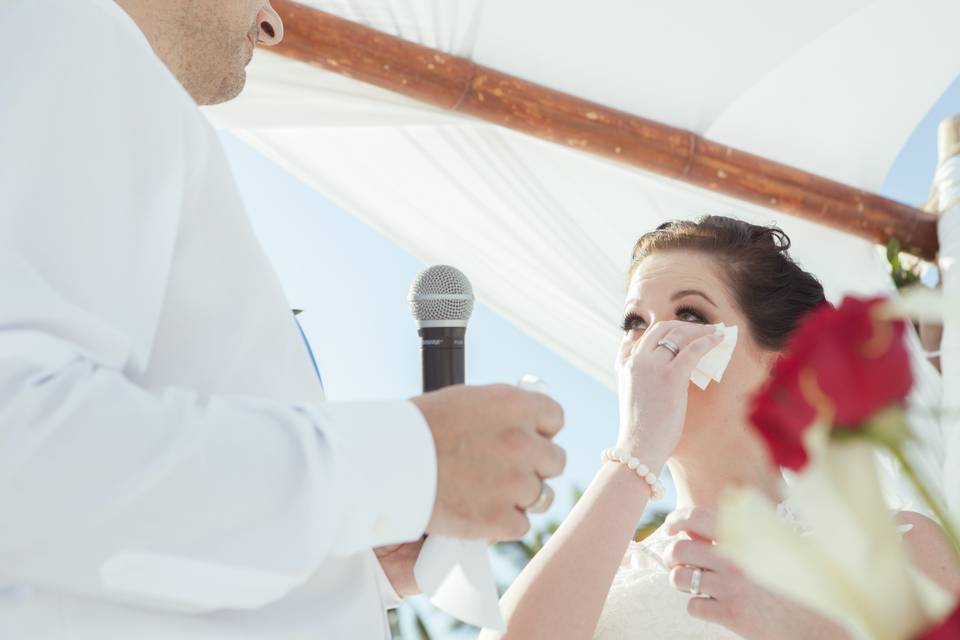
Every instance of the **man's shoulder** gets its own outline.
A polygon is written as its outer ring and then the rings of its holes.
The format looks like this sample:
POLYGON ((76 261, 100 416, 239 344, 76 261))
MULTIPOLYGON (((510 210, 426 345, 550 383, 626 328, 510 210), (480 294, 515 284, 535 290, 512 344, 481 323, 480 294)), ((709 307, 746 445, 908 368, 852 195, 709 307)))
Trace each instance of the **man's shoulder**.
POLYGON ((151 47, 135 22, 113 0, 0 0, 0 11, 5 23, 14 27, 5 35, 4 42, 16 42, 18 49, 46 55, 82 56, 86 53, 97 51, 101 43, 107 48, 113 48, 118 60, 128 59, 139 60, 155 57, 151 47))
POLYGON ((12 91, 26 89, 31 95, 37 91, 62 100, 65 105, 97 96, 100 103, 114 102, 116 108, 122 108, 126 96, 137 94, 136 101, 153 101, 170 115, 174 112, 201 114, 180 84, 157 56, 136 23, 112 0, 0 0, 0 20, 9 25, 38 25, 34 28, 13 28, 0 43, 0 58, 14 62, 6 89, 12 91), (46 76, 57 80, 40 89, 34 82, 46 76))
POLYGON ((79 161, 94 148, 101 150, 99 157, 105 162, 128 162, 133 148, 151 149, 151 163, 171 162, 170 167, 184 157, 202 157, 187 150, 202 150, 209 137, 209 124, 187 92, 156 55, 135 22, 112 0, 0 0, 0 20, 9 25, 38 25, 33 28, 12 28, 0 44, 4 83, 0 83, 0 115, 0 131, 13 126, 31 130, 36 138, 71 141, 58 147, 62 156, 69 145, 79 161))
POLYGON ((112 0, 0 0, 0 14, 22 16, 36 16, 38 21, 31 23, 32 28, 24 30, 36 35, 48 30, 57 30, 63 27, 79 28, 92 25, 117 28, 130 34, 141 34, 134 23, 119 5, 112 0))

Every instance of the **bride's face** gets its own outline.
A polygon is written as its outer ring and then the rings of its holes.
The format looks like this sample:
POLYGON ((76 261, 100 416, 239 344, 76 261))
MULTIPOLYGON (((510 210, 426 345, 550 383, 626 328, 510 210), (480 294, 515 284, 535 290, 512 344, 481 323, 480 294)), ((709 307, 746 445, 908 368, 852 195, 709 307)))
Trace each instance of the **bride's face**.
POLYGON ((767 378, 775 354, 758 346, 751 335, 746 319, 735 303, 733 294, 720 276, 722 264, 705 253, 675 250, 652 254, 643 260, 633 274, 628 290, 624 316, 635 314, 634 328, 642 330, 659 321, 674 320, 710 324, 721 323, 738 326, 738 342, 721 383, 711 382, 705 391, 691 383, 684 432, 679 448, 683 450, 685 441, 709 434, 722 438, 728 429, 742 429, 746 426, 749 397, 767 378))

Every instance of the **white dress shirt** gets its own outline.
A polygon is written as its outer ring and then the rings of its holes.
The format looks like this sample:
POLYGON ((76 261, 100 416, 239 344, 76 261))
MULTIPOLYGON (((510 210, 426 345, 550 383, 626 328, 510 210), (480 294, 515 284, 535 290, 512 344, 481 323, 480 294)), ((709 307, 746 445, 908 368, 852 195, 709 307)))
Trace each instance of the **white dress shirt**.
POLYGON ((386 636, 386 599, 393 597, 371 547, 419 538, 426 526, 435 500, 436 456, 430 430, 410 402, 327 404, 277 277, 251 229, 216 134, 128 16, 110 0, 0 0, 0 17, 7 28, 0 44, 0 637, 5 640, 86 639, 366 639, 386 636))

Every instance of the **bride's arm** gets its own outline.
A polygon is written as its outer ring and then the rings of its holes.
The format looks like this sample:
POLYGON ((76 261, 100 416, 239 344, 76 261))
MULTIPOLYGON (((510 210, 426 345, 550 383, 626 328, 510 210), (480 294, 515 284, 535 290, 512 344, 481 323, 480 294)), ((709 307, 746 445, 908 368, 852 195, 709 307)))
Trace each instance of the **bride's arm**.
MULTIPOLYGON (((511 586, 501 601, 501 608, 508 622, 508 631, 502 638, 549 638, 554 640, 592 637, 610 586, 650 495, 647 485, 621 464, 605 464, 562 525, 511 586)), ((502 636, 486 631, 479 637, 484 640, 502 636)))
MULTIPOLYGON (((548 639, 552 640, 587 639, 592 637, 613 579, 651 494, 648 484, 623 464, 609 463, 604 465, 562 525, 511 586, 500 603, 509 627, 503 636, 484 630, 481 640, 497 638, 548 639)), ((643 333, 632 331, 626 335, 618 355, 619 388, 621 424, 618 447, 637 457, 656 473, 660 470, 677 443, 683 423, 690 375, 701 357, 723 340, 711 327, 685 322, 672 321, 655 324, 643 333), (658 348, 656 343, 667 337, 681 348, 676 358, 667 348, 658 348)))
POLYGON ((913 527, 903 536, 904 543, 913 565, 925 574, 945 590, 960 595, 960 567, 949 541, 938 524, 932 520, 920 514, 902 510, 896 517, 898 524, 909 524, 913 527))

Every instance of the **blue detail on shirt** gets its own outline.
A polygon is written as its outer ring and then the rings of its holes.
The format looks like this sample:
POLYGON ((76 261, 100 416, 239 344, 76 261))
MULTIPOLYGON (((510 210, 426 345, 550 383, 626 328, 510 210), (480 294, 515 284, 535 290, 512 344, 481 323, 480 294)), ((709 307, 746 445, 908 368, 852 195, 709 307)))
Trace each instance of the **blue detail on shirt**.
POLYGON ((321 386, 323 388, 323 380, 321 375, 310 344, 297 317, 294 315, 294 320, 299 330, 305 345, 312 364, 321 386))

